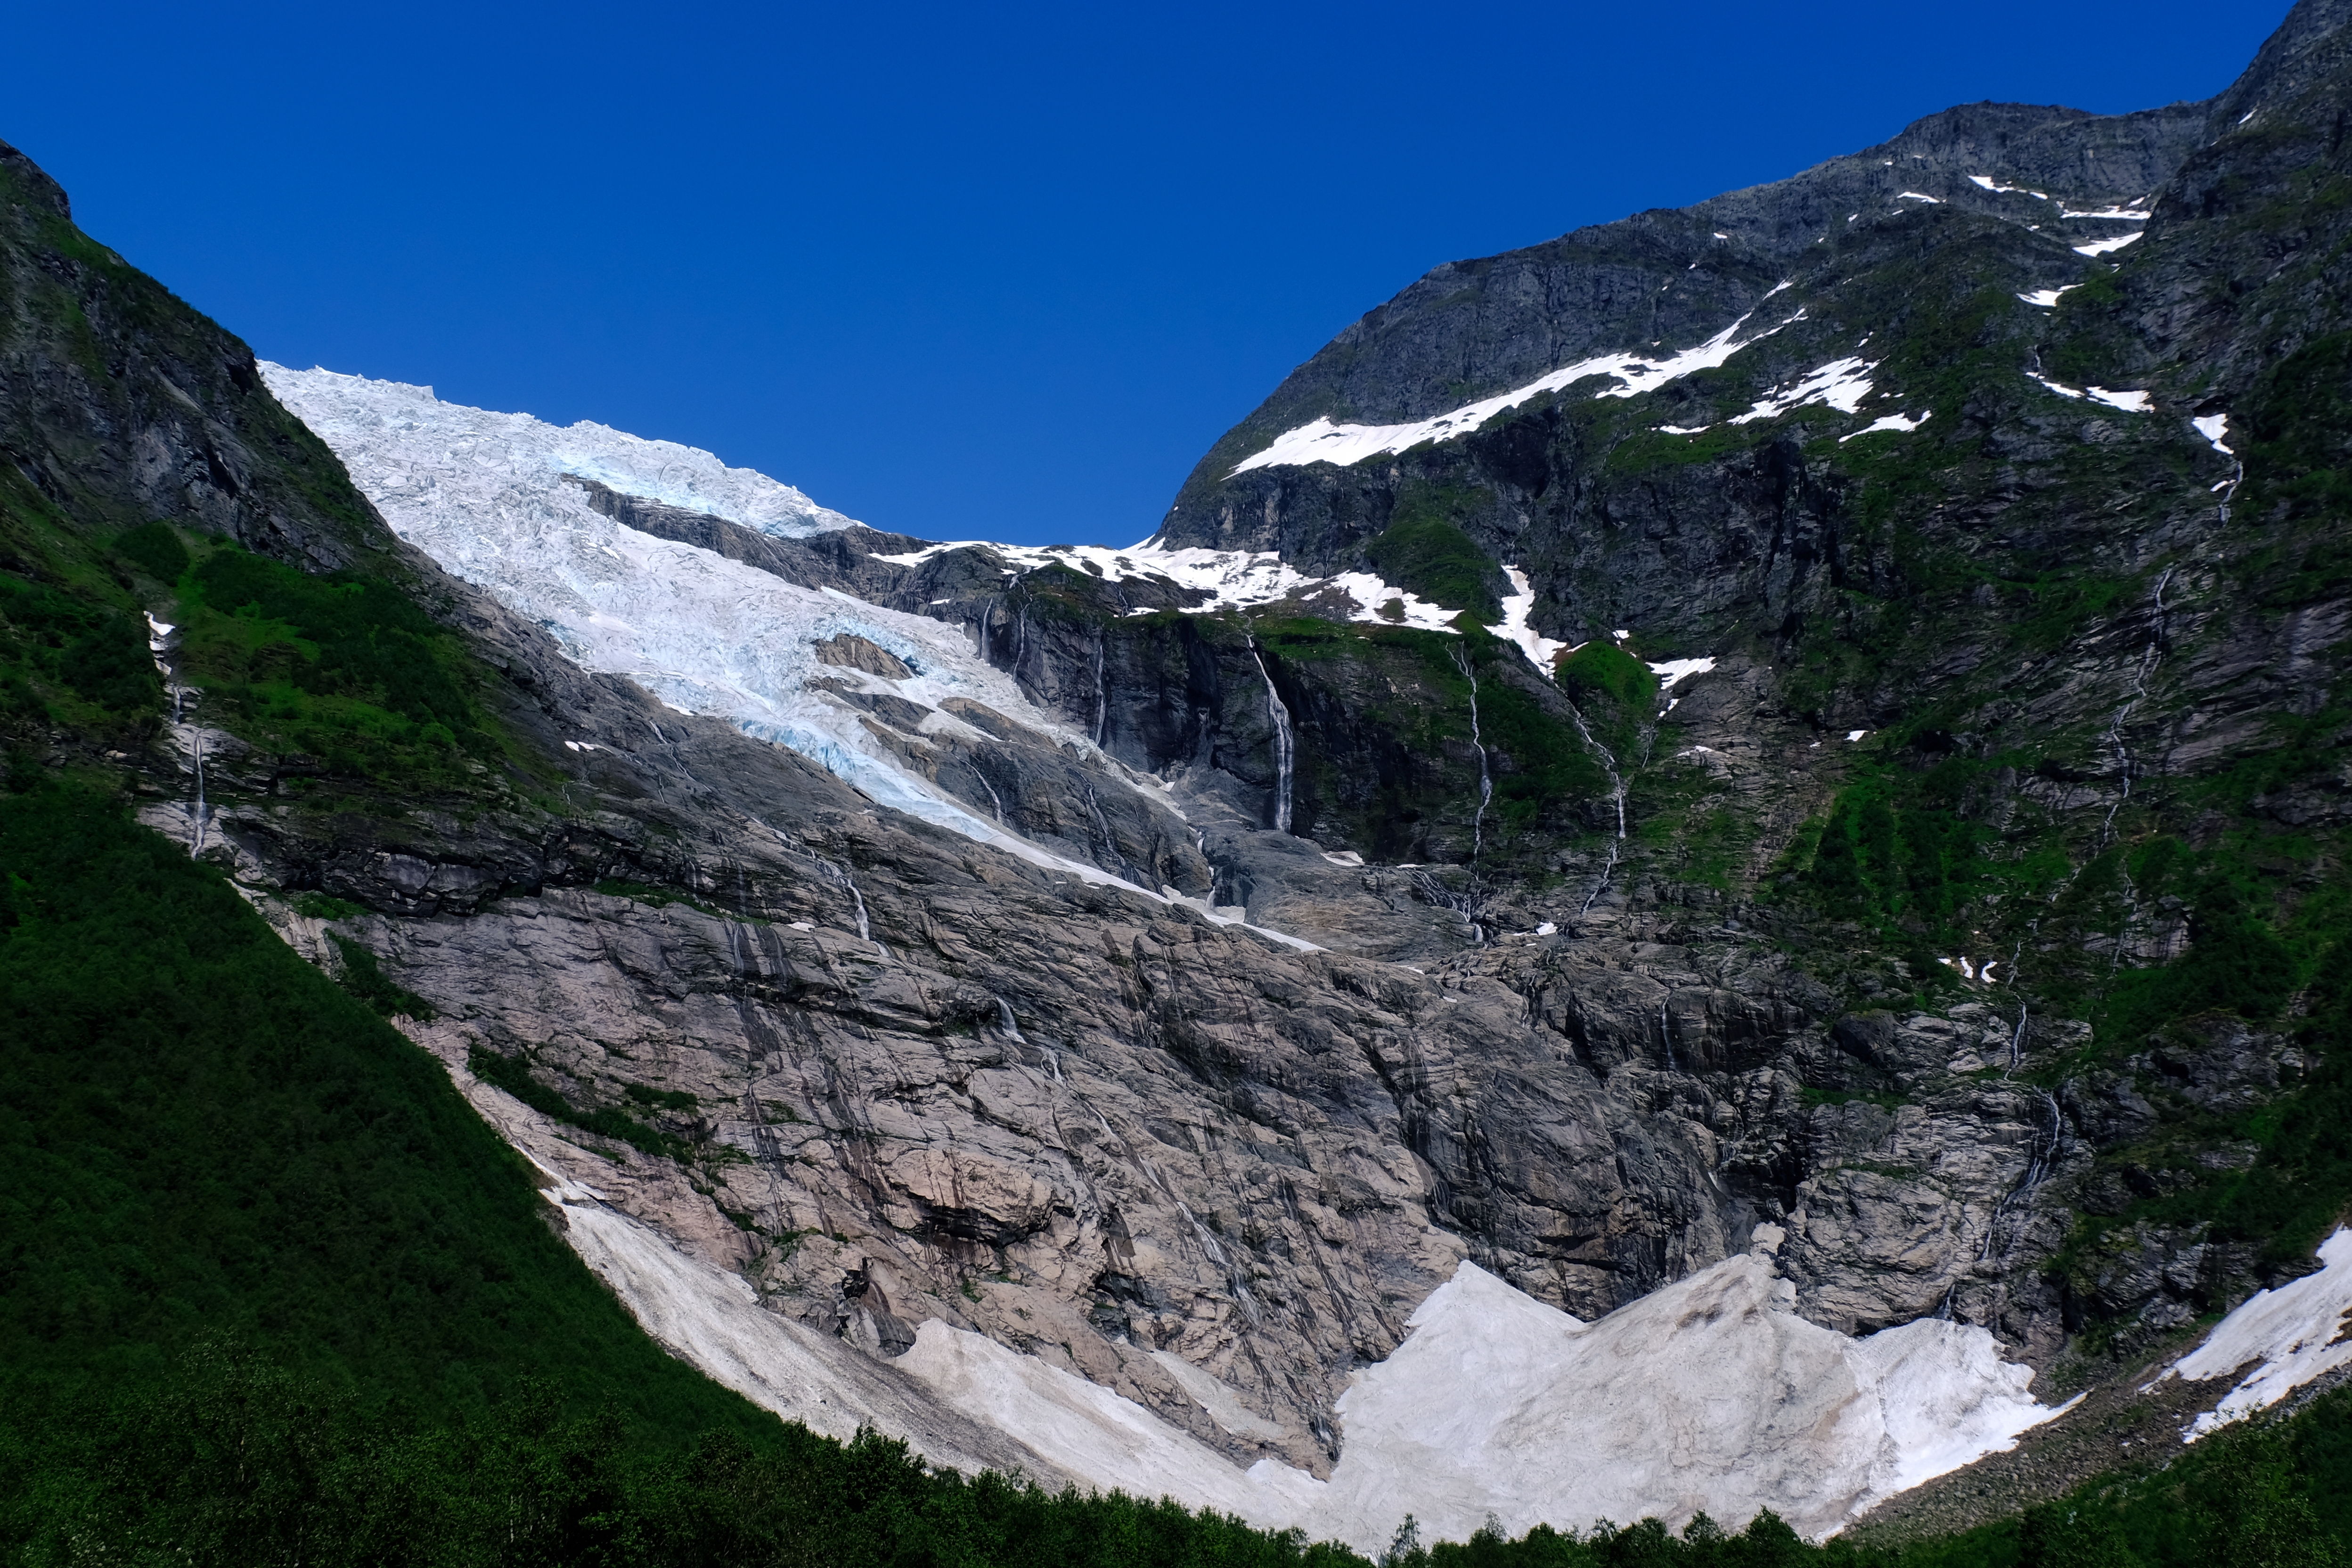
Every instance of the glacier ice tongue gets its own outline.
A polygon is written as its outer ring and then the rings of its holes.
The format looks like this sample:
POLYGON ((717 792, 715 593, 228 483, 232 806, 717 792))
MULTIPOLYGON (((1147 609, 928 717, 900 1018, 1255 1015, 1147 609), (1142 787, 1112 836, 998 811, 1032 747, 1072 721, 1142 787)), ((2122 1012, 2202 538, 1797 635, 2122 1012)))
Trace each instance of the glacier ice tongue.
MULTIPOLYGON (((404 447, 435 447, 467 473, 456 488, 479 492, 479 481, 497 476, 512 490, 552 495, 565 475, 600 482, 624 493, 718 517, 780 537, 799 537, 856 526, 852 519, 817 505, 801 491, 751 469, 730 468, 709 452, 672 442, 646 439, 585 420, 562 428, 520 413, 499 413, 440 402, 430 388, 315 369, 300 373, 263 361, 261 369, 274 394, 294 405, 285 388, 316 407, 341 406, 404 447)), ((422 485, 453 479, 453 475, 415 475, 422 485)))
POLYGON ((783 533, 851 526, 792 489, 687 449, 590 426, 561 430, 528 417, 442 405, 425 389, 356 376, 263 364, 270 390, 331 447, 398 535, 543 627, 584 668, 629 677, 673 709, 725 717, 745 731, 806 755, 882 805, 1087 880, 1131 886, 1093 866, 1050 853, 986 820, 903 766, 851 710, 809 682, 847 673, 816 659, 814 643, 845 633, 868 639, 916 670, 912 679, 888 683, 898 694, 933 709, 959 695, 979 701, 1080 755, 1100 756, 1089 740, 1031 704, 1013 679, 978 658, 958 628, 829 591, 805 588, 708 550, 637 532, 596 510, 565 477, 592 471, 629 493, 730 506, 747 525, 783 533))

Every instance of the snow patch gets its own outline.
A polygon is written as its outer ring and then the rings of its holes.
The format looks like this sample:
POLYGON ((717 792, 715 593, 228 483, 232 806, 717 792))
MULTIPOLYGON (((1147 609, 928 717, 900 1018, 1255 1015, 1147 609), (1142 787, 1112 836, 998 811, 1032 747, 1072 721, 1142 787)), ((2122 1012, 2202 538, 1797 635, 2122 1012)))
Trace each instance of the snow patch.
POLYGON ((2053 308, 2064 293, 2082 285, 2070 285, 2058 288, 2039 290, 2030 293, 2021 293, 2017 297, 2028 304, 2042 308, 2053 308))
POLYGON ((2132 233, 2070 247, 2077 253, 2088 257, 2096 257, 2121 249, 2144 237, 2145 230, 2132 233))
POLYGON ((2121 221, 2147 221, 2152 218, 2153 211, 2118 206, 2110 206, 2103 209, 2076 211, 2064 209, 2062 205, 2060 216, 2067 219, 2086 219, 2121 221))
POLYGON ((1906 191, 1898 194, 1897 200, 1911 200, 1934 205, 1943 205, 1940 199, 1923 194, 1906 191))
POLYGON ((2289 1394, 2331 1370, 2352 1363, 2352 1229, 2338 1229, 2318 1248, 2321 1271, 2253 1296, 2215 1325, 2203 1343, 2174 1363, 2164 1375, 2200 1380, 2229 1375, 2249 1363, 2260 1363, 2210 1411, 2200 1416, 2182 1436, 2189 1442, 2279 1403, 2289 1394))
POLYGON ((1728 1258, 1586 1325, 1465 1263, 1411 1316, 1411 1336, 1385 1361, 1365 1370, 1339 1402, 1346 1445, 1307 1529, 1375 1552, 1407 1511, 1435 1539, 1464 1540, 1492 1517, 1513 1537, 1543 1521, 1560 1529, 1655 1515, 1678 1527, 1701 1510, 1729 1525, 1769 1506, 1805 1535, 1825 1535, 1884 1497, 2012 1444, 2020 1433, 2057 1413, 2027 1394, 2032 1370, 2002 1363, 1987 1330, 1930 1320, 1853 1341, 1794 1314, 1794 1289, 1763 1256, 1728 1258))
POLYGON ((2152 411, 2151 394, 2147 390, 2115 391, 2095 386, 2086 388, 2086 395, 2089 399, 2125 411, 2144 413, 2152 411))
MULTIPOLYGON (((1651 662, 1645 666, 1659 679, 1662 695, 1684 679, 1695 675, 1710 672, 1715 668, 1716 660, 1712 656, 1688 659, 1651 662)), ((1621 640, 1625 634, 1619 633, 1621 640)))
POLYGON ((1875 363, 1845 357, 1821 367, 1784 390, 1780 388, 1754 405, 1748 412, 1735 416, 1728 422, 1735 425, 1777 417, 1807 404, 1822 404, 1849 415, 1857 411, 1859 403, 1872 393, 1869 373, 1875 369, 1875 363))
POLYGON ((2224 413, 2196 417, 2191 420, 2192 426, 2202 436, 2216 451, 2227 456, 2236 457, 2231 447, 2226 444, 2228 415, 2224 413))
POLYGON ((1541 636, 1528 624, 1537 597, 1526 572, 1514 564, 1502 568, 1514 591, 1501 601, 1505 619, 1500 625, 1486 628, 1496 636, 1517 645, 1535 667, 1549 678, 1560 655, 1570 650, 1570 645, 1541 636))
POLYGON ((1915 416, 1907 416, 1900 414, 1885 416, 1863 429, 1841 437, 1841 444, 1865 435, 1885 431, 1907 432, 1915 431, 1927 422, 1933 410, 1922 410, 1915 416))
POLYGON ((1992 177, 1979 174, 1967 176, 1970 182, 1990 192, 2000 194, 2022 194, 2046 202, 2051 199, 2046 194, 2025 187, 1997 183, 1992 177))
MULTIPOLYGON (((1109 583, 1154 577, 1209 595, 1192 607, 1203 611, 1258 605, 1291 598, 1336 593, 1349 601, 1350 607, 1338 617, 1366 624, 1402 626, 1451 633, 1456 613, 1364 573, 1342 574, 1328 578, 1311 578, 1283 561, 1277 552, 1234 552, 1199 548, 1169 549, 1148 541, 1126 549, 1095 546, 1024 547, 978 541, 958 541, 928 545, 910 552, 871 558, 908 567, 950 552, 970 549, 986 552, 1015 574, 1063 563, 1109 583), (1395 618, 1380 612, 1392 603, 1402 608, 1395 618)), ((1147 616, 1157 612, 1146 605, 1129 613, 1147 616)))
MULTIPOLYGON (((1266 449, 1240 461, 1227 478, 1255 468, 1328 462, 1343 468, 1379 455, 1398 453, 1426 441, 1445 440, 1470 433, 1502 413, 1533 398, 1590 378, 1604 376, 1620 384, 1597 389, 1595 396, 1632 398, 1699 370, 1719 367, 1742 348, 1780 329, 1775 328, 1743 342, 1735 340, 1749 316, 1744 315, 1706 342, 1661 360, 1626 353, 1597 356, 1558 369, 1532 383, 1428 419, 1396 426, 1334 425, 1327 416, 1281 434, 1266 449)), ((1785 282, 1766 295, 1790 286, 1785 282)))

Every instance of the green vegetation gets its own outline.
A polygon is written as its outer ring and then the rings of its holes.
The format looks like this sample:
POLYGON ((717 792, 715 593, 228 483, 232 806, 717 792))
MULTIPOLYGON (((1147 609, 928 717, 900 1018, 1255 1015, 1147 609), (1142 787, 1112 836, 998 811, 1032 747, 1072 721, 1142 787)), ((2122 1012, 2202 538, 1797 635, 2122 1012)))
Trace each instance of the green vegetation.
POLYGON ((163 688, 149 651, 145 626, 132 612, 60 590, 0 574, 0 721, 89 723, 107 728, 161 710, 163 688))
POLYGON ((401 987, 383 974, 374 954, 365 947, 336 932, 328 933, 342 962, 344 988, 372 1010, 383 1017, 406 1016, 426 1024, 436 1018, 436 1011, 418 995, 401 987))
POLYGON ((1495 623, 1502 615, 1494 584, 1499 574, 1496 565, 1454 521, 1476 493, 1466 489, 1412 485, 1399 497, 1389 528, 1367 542, 1363 551, 1384 579, 1446 609, 1469 612, 1482 623, 1495 623))
POLYGON ((381 578, 344 573, 315 577, 222 542, 180 576, 181 665, 189 679, 204 687, 214 717, 268 750, 315 756, 331 774, 448 781, 457 775, 465 756, 493 757, 499 749, 468 688, 478 678, 459 639, 439 627, 395 586, 381 578))
POLYGON ((530 1072, 529 1063, 520 1058, 509 1057, 476 1046, 468 1051, 467 1068, 482 1080, 502 1089, 550 1118, 593 1134, 626 1143, 653 1157, 684 1160, 692 1152, 684 1142, 635 1120, 623 1110, 609 1106, 583 1110, 556 1090, 540 1082, 530 1072))
POLYGON ((1640 660, 1609 642, 1596 637, 1559 662, 1556 674, 1560 686, 1580 700, 1603 695, 1631 714, 1645 717, 1658 691, 1658 678, 1640 660))
POLYGON ((333 1396, 438 1422, 481 1415, 535 1379, 566 1413, 611 1404, 656 1432, 773 1425, 658 1351, 550 1229, 528 1169, 457 1094, 440 1066, 291 952, 220 877, 92 791, 47 787, 0 799, 0 1016, 10 1020, 0 1060, 0 1423, 37 1449, 62 1431, 61 1412, 135 1386, 160 1386, 191 1347, 223 1334, 333 1396))

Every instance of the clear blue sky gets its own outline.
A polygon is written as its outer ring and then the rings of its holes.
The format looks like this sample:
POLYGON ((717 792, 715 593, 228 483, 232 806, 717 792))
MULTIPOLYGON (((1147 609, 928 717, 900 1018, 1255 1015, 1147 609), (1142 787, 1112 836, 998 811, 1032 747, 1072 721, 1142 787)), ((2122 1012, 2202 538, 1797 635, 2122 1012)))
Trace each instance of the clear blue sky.
POLYGON ((1430 267, 1788 174, 1955 102, 1998 98, 2118 111, 2219 92, 2286 12, 2289 0, 1838 0, 1770 7, 1751 3, 1095 6, 446 5, 205 6, 132 0, 109 8, 31 5, 14 16, 0 131, 68 185, 82 225, 275 359, 433 384, 446 399, 679 440, 761 469, 877 526, 937 538, 1128 543, 1150 531, 1197 456, 1335 331, 1430 267))

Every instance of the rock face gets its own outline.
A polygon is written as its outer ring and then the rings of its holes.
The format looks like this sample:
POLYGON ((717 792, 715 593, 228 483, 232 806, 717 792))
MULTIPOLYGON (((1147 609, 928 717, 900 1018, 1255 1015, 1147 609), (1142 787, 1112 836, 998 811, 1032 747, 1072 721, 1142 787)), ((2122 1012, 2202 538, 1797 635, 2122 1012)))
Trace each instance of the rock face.
POLYGON ((361 479, 278 404, 244 348, 73 230, 57 187, 7 151, 1 498, 12 576, 69 586, 71 560, 172 623, 181 587, 122 553, 121 531, 161 516, 186 541, 392 584, 464 645, 488 743, 414 785, 289 748, 195 682, 135 722, 8 700, 11 763, 117 777, 151 824, 226 868, 302 952, 381 994, 550 1174, 584 1255, 734 1283, 659 1333, 805 1389, 840 1377, 839 1419, 888 1414, 950 1462, 1056 1466, 973 1419, 926 1408, 898 1362, 961 1330, 1133 1401, 1211 1453, 1344 1483, 1361 1381, 1462 1264, 1587 1321, 1713 1269, 1766 1292, 1796 1340, 1976 1328, 2042 1369, 2085 1327, 2128 1349, 2293 1268, 2165 1198, 2269 1157, 2232 1120, 2295 1097, 2311 1071, 2285 989, 2245 989, 2286 931, 2321 952, 2345 813, 2343 518, 2327 486, 2343 452, 2342 147, 2347 6, 2304 0, 2243 79, 2216 101, 2120 117, 1980 104, 1791 180, 1433 273, 1337 340, 1204 458, 1150 552, 1023 552, 879 533, 698 453, 689 490, 610 464, 540 462, 547 434, 424 399, 503 489, 465 517, 300 378, 282 383, 361 479), (1429 421, 1606 355, 1626 362, 1357 461, 1245 462, 1300 427, 1429 421), (704 584, 697 616, 743 613, 737 644, 656 588, 704 584), (1769 1281, 1744 1254, 1759 1224, 1785 1237, 1769 1281), (1654 377, 1669 356, 1721 340, 1713 364, 1654 377))

